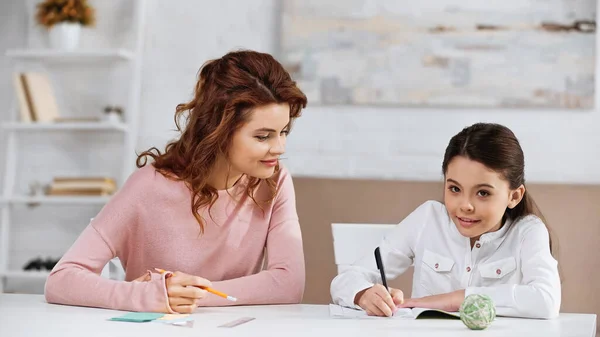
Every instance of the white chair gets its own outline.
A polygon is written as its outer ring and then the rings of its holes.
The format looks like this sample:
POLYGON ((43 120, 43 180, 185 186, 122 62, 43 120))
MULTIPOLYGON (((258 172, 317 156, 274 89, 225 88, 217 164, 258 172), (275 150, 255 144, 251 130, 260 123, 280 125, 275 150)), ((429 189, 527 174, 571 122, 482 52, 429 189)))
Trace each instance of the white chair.
POLYGON ((355 262, 366 254, 373 254, 373 266, 375 263, 374 250, 381 242, 386 233, 397 225, 391 224, 370 224, 348 223, 332 223, 331 226, 333 237, 334 258, 339 274, 355 262))
POLYGON ((115 258, 111 260, 104 266, 104 267, 101 273, 101 276, 105 278, 122 281, 125 280, 125 272, 119 259, 120 258, 115 258))

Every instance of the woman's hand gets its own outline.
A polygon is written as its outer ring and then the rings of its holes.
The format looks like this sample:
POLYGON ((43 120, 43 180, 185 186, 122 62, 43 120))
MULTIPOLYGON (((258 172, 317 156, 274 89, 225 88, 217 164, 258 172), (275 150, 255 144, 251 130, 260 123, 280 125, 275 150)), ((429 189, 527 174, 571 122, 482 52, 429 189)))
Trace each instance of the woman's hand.
POLYGON ((369 316, 384 316, 391 317, 397 310, 397 306, 403 302, 403 293, 401 290, 393 288, 389 288, 389 292, 383 285, 377 284, 369 288, 363 290, 356 294, 354 303, 364 309, 369 316))
POLYGON ((166 275, 166 286, 168 297, 169 305, 173 311, 180 313, 192 313, 198 306, 198 301, 207 295, 207 291, 199 287, 211 287, 211 282, 204 278, 187 274, 180 272, 166 275))
POLYGON ((459 311, 459 309, 464 299, 465 293, 464 289, 452 292, 438 295, 428 296, 420 298, 414 298, 408 299, 398 306, 400 308, 412 308, 416 307, 421 308, 437 309, 446 311, 451 312, 455 312, 459 311))

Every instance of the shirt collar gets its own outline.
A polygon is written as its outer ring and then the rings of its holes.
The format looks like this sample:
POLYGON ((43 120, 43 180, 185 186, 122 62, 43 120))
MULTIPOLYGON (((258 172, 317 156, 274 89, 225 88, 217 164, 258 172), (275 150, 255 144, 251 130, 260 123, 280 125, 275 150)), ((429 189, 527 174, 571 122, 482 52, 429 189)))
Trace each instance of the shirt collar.
POLYGON ((478 241, 482 243, 488 243, 504 237, 506 233, 512 222, 512 220, 508 218, 505 221, 505 222, 501 228, 496 231, 482 234, 479 239, 478 241))

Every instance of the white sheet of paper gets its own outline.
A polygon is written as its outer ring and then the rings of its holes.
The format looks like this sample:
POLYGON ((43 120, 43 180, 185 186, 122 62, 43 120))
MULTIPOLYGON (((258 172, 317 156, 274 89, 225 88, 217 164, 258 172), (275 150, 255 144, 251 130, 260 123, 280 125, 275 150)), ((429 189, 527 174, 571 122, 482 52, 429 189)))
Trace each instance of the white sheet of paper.
MULTIPOLYGON (((339 318, 352 318, 371 319, 386 318, 388 317, 383 317, 369 316, 365 311, 341 306, 333 304, 330 304, 329 307, 330 317, 339 318)), ((401 308, 390 318, 414 319, 414 316, 412 310, 407 308, 401 308)))

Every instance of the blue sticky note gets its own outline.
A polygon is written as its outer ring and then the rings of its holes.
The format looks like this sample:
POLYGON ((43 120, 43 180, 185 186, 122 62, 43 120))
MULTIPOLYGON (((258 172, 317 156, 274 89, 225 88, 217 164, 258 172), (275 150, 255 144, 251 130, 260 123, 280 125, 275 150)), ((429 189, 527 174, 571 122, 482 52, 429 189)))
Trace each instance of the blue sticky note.
POLYGON ((124 315, 111 318, 109 319, 112 321, 136 322, 149 322, 160 318, 164 316, 164 314, 160 313, 137 312, 132 312, 124 315))

